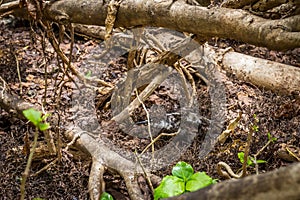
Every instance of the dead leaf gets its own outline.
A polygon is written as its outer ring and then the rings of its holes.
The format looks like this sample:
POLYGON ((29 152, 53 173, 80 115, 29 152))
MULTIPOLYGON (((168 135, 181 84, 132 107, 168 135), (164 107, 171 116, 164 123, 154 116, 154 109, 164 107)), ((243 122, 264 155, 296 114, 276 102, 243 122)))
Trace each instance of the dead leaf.
POLYGON ((242 92, 238 92, 237 94, 238 100, 242 102, 246 105, 250 105, 252 101, 249 97, 247 93, 242 92))
POLYGON ((237 117, 233 120, 231 120, 225 131, 224 131, 218 136, 217 141, 221 144, 225 143, 226 139, 229 137, 230 133, 233 133, 241 118, 242 114, 242 112, 239 112, 237 117))

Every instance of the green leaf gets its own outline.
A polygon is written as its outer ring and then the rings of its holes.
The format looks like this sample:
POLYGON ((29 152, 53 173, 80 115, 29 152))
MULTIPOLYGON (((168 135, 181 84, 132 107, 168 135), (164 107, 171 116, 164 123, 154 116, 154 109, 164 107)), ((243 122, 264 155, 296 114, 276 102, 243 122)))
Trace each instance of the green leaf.
POLYGON ((252 127, 255 132, 258 132, 259 131, 259 127, 257 125, 253 125, 253 127, 252 127))
POLYGON ((259 119, 255 113, 253 116, 253 117, 256 123, 260 122, 259 121, 259 119))
POLYGON ((104 192, 101 194, 100 200, 114 200, 112 196, 113 195, 108 194, 110 193, 104 192))
POLYGON ((194 174, 188 179, 188 180, 186 184, 186 191, 192 192, 202 188, 206 187, 215 183, 216 183, 216 180, 213 179, 204 172, 198 172, 194 174))
POLYGON ((50 124, 48 123, 40 123, 45 120, 46 120, 47 117, 51 115, 49 114, 47 114, 43 116, 41 112, 36 110, 32 108, 26 110, 24 110, 23 113, 24 116, 38 128, 40 129, 38 130, 44 131, 50 128, 50 124))
POLYGON ((44 131, 50 128, 50 124, 48 123, 39 123, 38 126, 39 130, 44 131))
POLYGON ((42 198, 33 198, 33 200, 45 200, 42 198))
POLYGON ((248 157, 247 164, 249 166, 253 166, 254 164, 248 157))
MULTIPOLYGON (((244 152, 239 152, 238 155, 238 157, 241 163, 243 164, 244 162, 244 152)), ((253 165, 253 161, 252 163, 251 158, 250 160, 248 155, 247 164, 249 166, 253 165)))
POLYGON ((244 162, 244 152, 239 152, 238 155, 238 157, 241 163, 243 164, 244 162))
POLYGON ((268 140, 271 140, 272 138, 271 134, 270 133, 269 131, 267 134, 268 140))
POLYGON ((179 195, 185 192, 185 185, 184 180, 175 176, 165 176, 162 181, 160 185, 154 190, 154 200, 157 200, 161 198, 166 198, 179 195))
POLYGON ((37 125, 41 122, 42 118, 41 120, 42 113, 41 112, 36 110, 32 108, 28 109, 23 111, 23 115, 36 126, 39 126, 37 125))
POLYGON ((178 162, 173 168, 172 171, 172 175, 182 179, 186 182, 189 178, 189 177, 193 175, 194 171, 191 165, 186 163, 187 162, 180 161, 182 162, 178 162))
POLYGON ((41 121, 45 121, 51 114, 49 113, 45 113, 47 114, 43 115, 41 119, 43 120, 41 121))
POLYGON ((93 73, 89 70, 86 74, 85 77, 90 78, 92 74, 93 73))
POLYGON ((276 137, 272 137, 272 136, 269 132, 267 133, 268 139, 269 141, 273 142, 277 141, 277 138, 276 137))
POLYGON ((256 160, 257 165, 258 164, 267 163, 267 161, 265 160, 256 160))

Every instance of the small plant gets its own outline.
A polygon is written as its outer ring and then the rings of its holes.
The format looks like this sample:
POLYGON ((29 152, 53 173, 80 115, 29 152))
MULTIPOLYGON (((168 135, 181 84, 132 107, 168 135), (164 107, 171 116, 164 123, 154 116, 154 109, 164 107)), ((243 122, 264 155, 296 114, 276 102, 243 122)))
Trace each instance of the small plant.
POLYGON ((277 138, 276 137, 272 137, 272 136, 268 131, 267 135, 268 139, 268 143, 267 144, 272 142, 276 142, 277 140, 277 138))
POLYGON ((24 109, 23 114, 29 121, 33 123, 35 127, 42 131, 44 131, 50 128, 50 124, 48 123, 44 123, 49 115, 51 114, 47 114, 43 116, 41 112, 36 110, 32 108, 26 110, 25 111, 24 109))
MULTIPOLYGON (((268 141, 252 158, 252 156, 248 156, 247 163, 248 166, 252 166, 253 168, 255 166, 257 170, 257 165, 260 164, 268 162, 264 160, 257 160, 257 156, 269 145, 272 143, 277 141, 277 138, 272 136, 270 133, 267 133, 268 141)), ((238 154, 238 158, 239 158, 241 163, 244 163, 244 152, 239 152, 238 154)))
POLYGON ((100 200, 114 200, 114 198, 112 197, 113 196, 108 193, 107 192, 103 192, 101 195, 100 200))
POLYGON ((180 161, 182 162, 178 162, 173 168, 172 171, 172 175, 165 176, 162 181, 160 185, 154 190, 154 200, 157 200, 161 198, 166 198, 179 195, 188 192, 196 191, 197 190, 208 186, 216 183, 216 179, 213 179, 204 172, 200 172, 194 173, 194 170, 191 165, 186 163, 187 162, 180 161))
POLYGON ((85 75, 86 78, 90 78, 92 74, 92 71, 89 70, 85 75))
POLYGON ((250 127, 247 137, 247 141, 246 146, 244 152, 240 152, 238 153, 238 157, 243 166, 242 167, 242 171, 238 174, 234 173, 229 165, 223 162, 219 162, 217 166, 217 170, 220 175, 225 177, 228 178, 241 178, 245 176, 246 176, 247 172, 246 173, 247 167, 248 166, 255 167, 256 174, 258 174, 258 164, 266 163, 268 161, 262 160, 257 160, 258 155, 271 143, 276 141, 278 139, 274 137, 272 137, 270 133, 267 134, 268 138, 268 142, 254 155, 253 156, 249 155, 250 147, 252 140, 252 136, 254 132, 258 132, 259 128, 258 124, 259 120, 256 114, 254 114, 253 117, 253 123, 251 123, 249 129, 250 127), (222 168, 226 168, 226 171, 223 171, 222 168))
MULTIPOLYGON (((254 157, 250 156, 248 156, 247 163, 248 166, 250 166, 254 167, 255 165, 255 163, 253 161, 255 160, 254 157)), ((241 163, 243 164, 244 162, 244 152, 239 152, 238 155, 238 157, 241 163)), ((256 160, 256 163, 259 164, 265 163, 268 161, 262 160, 256 160)))
MULTIPOLYGON (((268 161, 262 160, 256 160, 256 157, 271 143, 277 141, 277 138, 272 136, 270 133, 267 133, 268 141, 264 146, 264 147, 259 150, 257 154, 256 153, 254 157, 250 156, 248 157, 247 161, 247 165, 250 166, 254 166, 256 161, 257 165, 258 164, 266 163, 268 161)), ((244 163, 244 152, 239 152, 238 154, 238 158, 239 158, 241 163, 244 163)))
POLYGON ((33 156, 34 153, 36 148, 39 130, 41 131, 45 131, 50 128, 50 124, 45 122, 49 114, 47 114, 43 116, 41 112, 36 110, 32 108, 28 109, 23 111, 23 115, 31 122, 33 123, 33 124, 36 128, 36 130, 34 134, 34 140, 32 148, 31 148, 29 156, 27 162, 26 167, 21 180, 21 185, 20 187, 21 195, 20 199, 22 200, 25 199, 25 185, 27 177, 28 177, 31 164, 33 156))

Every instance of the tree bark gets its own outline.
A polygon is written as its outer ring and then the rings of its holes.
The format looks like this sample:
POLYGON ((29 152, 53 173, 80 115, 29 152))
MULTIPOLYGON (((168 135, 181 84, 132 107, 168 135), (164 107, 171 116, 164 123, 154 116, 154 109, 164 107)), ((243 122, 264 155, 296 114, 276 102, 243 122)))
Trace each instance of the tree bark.
MULTIPOLYGON (((183 1, 163 0, 149 1, 143 0, 139 1, 133 0, 122 0, 117 15, 115 27, 123 27, 127 28, 139 26, 148 26, 163 27, 175 30, 197 34, 207 38, 214 37, 225 38, 229 38, 260 46, 264 46, 276 50, 286 50, 300 47, 300 14, 282 19, 270 20, 259 17, 241 9, 234 9, 222 7, 220 8, 210 8, 187 4, 183 1)), ((62 23, 77 23, 89 25, 97 25, 104 26, 107 13, 107 7, 109 2, 101 0, 60 0, 51 2, 44 5, 45 9, 43 9, 46 18, 62 23)), ((7 10, 8 4, 2 4, 0 8, 0 14, 7 10)), ((224 6, 228 6, 232 2, 236 3, 236 1, 225 1, 224 6)), ((295 2, 296 11, 300 9, 300 4, 295 2)), ((15 7, 10 7, 10 9, 15 9, 15 7)))
POLYGON ((210 186, 200 190, 182 195, 177 197, 167 198, 170 200, 207 200, 205 199, 214 200, 222 200, 226 199, 235 200, 249 200, 247 199, 256 200, 268 199, 285 200, 295 200, 299 199, 300 195, 300 163, 293 165, 263 174, 249 176, 242 179, 238 179, 226 181, 210 186))
MULTIPOLYGON (((292 16, 284 19, 272 20, 265 19, 251 14, 243 10, 238 9, 220 8, 211 8, 189 5, 181 1, 164 0, 150 1, 123 0, 120 5, 115 23, 115 27, 123 27, 148 26, 163 27, 175 30, 197 34, 206 37, 211 37, 230 38, 259 46, 263 46, 277 50, 285 50, 300 47, 300 15, 292 16)), ((45 8, 45 16, 49 19, 55 21, 68 21, 74 23, 105 26, 105 21, 107 14, 107 3, 97 0, 65 0, 63 1, 56 1, 45 8)))
POLYGON ((224 56, 221 64, 228 73, 236 75, 240 79, 253 84, 261 88, 269 90, 281 94, 300 94, 300 68, 295 67, 275 62, 249 56, 240 53, 232 52, 227 52, 224 56))

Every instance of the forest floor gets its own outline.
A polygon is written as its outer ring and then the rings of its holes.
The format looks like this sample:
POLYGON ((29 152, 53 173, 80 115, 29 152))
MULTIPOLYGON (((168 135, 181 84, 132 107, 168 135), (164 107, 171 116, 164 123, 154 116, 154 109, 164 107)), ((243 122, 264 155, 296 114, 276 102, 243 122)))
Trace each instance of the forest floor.
MULTIPOLYGON (((247 135, 252 126, 255 114, 259 120, 258 125, 258 131, 254 133, 249 154, 254 156, 268 141, 268 133, 277 140, 271 143, 258 155, 258 159, 268 161, 263 164, 259 164, 259 173, 263 173, 274 169, 288 165, 299 156, 300 140, 300 94, 286 96, 263 90, 249 83, 237 80, 234 76, 224 74, 221 79, 225 87, 226 101, 225 125, 221 129, 225 130, 229 122, 237 117, 241 111, 242 116, 235 131, 227 139, 224 144, 216 144, 211 152, 201 159, 197 156, 203 139, 203 133, 209 128, 204 125, 199 127, 199 134, 188 148, 176 162, 170 163, 155 173, 161 177, 171 173, 172 166, 179 160, 184 161, 192 165, 195 171, 203 171, 212 177, 220 180, 226 180, 218 174, 216 170, 217 163, 221 161, 226 162, 236 172, 240 170, 242 165, 239 160, 237 154, 244 150, 247 139, 247 135), (294 157, 290 155, 282 155, 282 150, 287 148, 294 153, 294 157)), ((55 86, 60 80, 67 79, 57 68, 57 61, 54 51, 48 43, 43 44, 36 34, 37 30, 32 31, 27 22, 18 21, 9 23, 2 21, 0 27, 0 76, 6 81, 11 92, 17 94, 30 103, 42 106, 44 100, 45 92, 45 62, 48 66, 46 103, 45 110, 55 116, 60 115, 60 124, 51 124, 51 130, 56 140, 61 131, 65 131, 67 125, 72 119, 71 107, 74 84, 70 81, 61 83, 56 91, 55 86), (18 75, 18 67, 22 83, 21 87, 18 75), (45 44, 45 51, 41 48, 45 44)), ((78 150, 71 148, 69 152, 63 151, 61 160, 46 170, 35 176, 32 175, 54 160, 56 156, 50 155, 36 156, 31 167, 31 174, 26 184, 26 198, 59 199, 79 200, 89 198, 88 189, 88 178, 92 159, 88 156, 82 156, 78 150)), ((0 177, 1 199, 17 199, 20 194, 20 180, 26 165, 28 152, 24 148, 28 142, 33 140, 33 128, 24 120, 0 108, 0 177)), ((222 48, 233 47, 235 51, 250 55, 300 67, 300 48, 282 53, 229 40, 211 40, 210 45, 222 48)), ((156 89, 144 104, 149 108, 153 105, 159 105, 164 107, 167 113, 178 113, 178 99, 172 91, 172 84, 166 83, 156 89)), ((101 53, 100 41, 76 36, 73 53, 73 64, 79 68, 84 64, 90 63, 91 54, 101 53)), ((150 141, 146 139, 138 139, 118 130, 114 132, 110 132, 107 137, 115 144, 127 150, 140 152, 150 141)), ((103 66, 101 79, 114 84, 127 74, 126 55, 109 62, 107 66, 103 66)), ((117 199, 129 199, 124 181, 114 174, 105 173, 106 191, 110 193, 117 199)), ((200 115, 211 120, 211 100, 208 88, 201 80, 196 80, 200 115)), ((104 105, 96 105, 98 121, 101 125, 112 117, 111 108, 103 108, 104 105)), ((135 110, 132 117, 136 123, 144 124, 146 114, 142 107, 135 110)), ((64 52, 68 52, 70 47, 69 39, 65 39, 60 46, 64 52)), ((249 166, 248 173, 255 174, 255 169, 249 166)), ((40 146, 44 141, 42 133, 39 138, 40 146)), ((68 142, 65 138, 61 138, 64 146, 68 142)), ((163 137, 159 144, 164 144, 163 137)))

